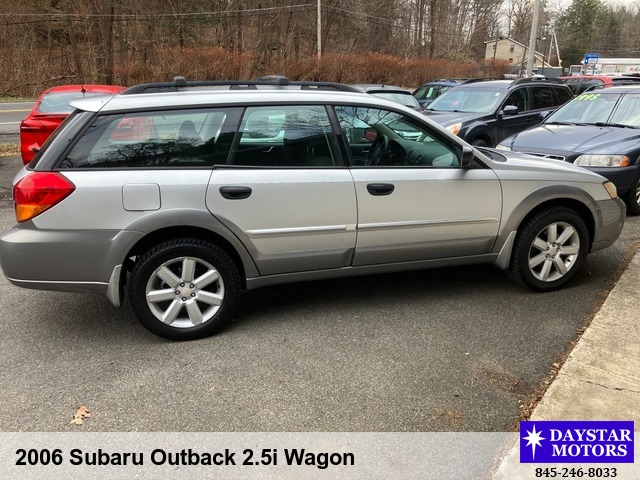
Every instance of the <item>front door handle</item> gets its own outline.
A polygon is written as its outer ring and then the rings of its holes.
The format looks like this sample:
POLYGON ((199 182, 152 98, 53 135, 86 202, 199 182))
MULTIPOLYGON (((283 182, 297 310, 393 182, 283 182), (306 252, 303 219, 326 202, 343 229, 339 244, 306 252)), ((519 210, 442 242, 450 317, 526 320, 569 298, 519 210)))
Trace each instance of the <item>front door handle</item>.
POLYGON ((220 193, 224 198, 233 200, 240 199, 246 199, 251 195, 252 191, 251 187, 241 186, 224 186, 219 189, 220 193))
POLYGON ((367 185, 367 189, 370 194, 376 196, 382 196, 391 194, 395 188, 393 184, 379 183, 372 183, 367 185))

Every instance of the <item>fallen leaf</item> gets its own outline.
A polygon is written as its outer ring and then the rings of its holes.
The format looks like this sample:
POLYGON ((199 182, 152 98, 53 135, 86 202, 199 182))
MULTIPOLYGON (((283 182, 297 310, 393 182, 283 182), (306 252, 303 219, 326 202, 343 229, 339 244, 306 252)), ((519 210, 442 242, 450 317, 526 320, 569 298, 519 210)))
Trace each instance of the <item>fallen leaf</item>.
POLYGON ((558 369, 559 369, 561 365, 558 363, 553 363, 553 366, 558 369))
POLYGON ((91 412, 83 405, 81 405, 77 410, 75 414, 74 415, 73 419, 70 423, 72 424, 81 425, 83 424, 85 418, 87 418, 91 417, 91 412))

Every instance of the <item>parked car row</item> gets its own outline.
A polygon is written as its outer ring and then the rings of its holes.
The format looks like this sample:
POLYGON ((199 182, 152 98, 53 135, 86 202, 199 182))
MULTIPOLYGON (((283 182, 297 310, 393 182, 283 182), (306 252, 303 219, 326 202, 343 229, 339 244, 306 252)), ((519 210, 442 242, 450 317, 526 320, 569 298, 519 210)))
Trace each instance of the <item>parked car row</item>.
POLYGON ((629 214, 640 216, 640 77, 630 76, 583 75, 560 78, 556 80, 540 78, 509 80, 489 80, 473 83, 458 81, 448 86, 447 91, 430 102, 423 113, 473 145, 495 147, 501 150, 513 150, 541 157, 574 163, 602 175, 612 181, 627 204, 629 214))
MULTIPOLYGON (((640 126, 628 115, 620 122, 618 117, 635 108, 635 97, 614 92, 604 94, 600 88, 621 85, 640 85, 640 77, 626 76, 584 75, 549 79, 543 77, 515 79, 446 79, 433 81, 421 86, 412 93, 400 87, 388 85, 364 84, 353 85, 351 89, 391 100, 418 111, 427 104, 422 113, 474 146, 508 148, 544 157, 573 162, 602 174, 616 184, 618 191, 626 200, 629 214, 640 215, 640 144, 635 131, 640 126), (589 96, 581 96, 560 114, 550 116, 556 109, 570 101, 575 93, 598 89, 589 96), (571 125, 562 124, 565 114, 574 119, 571 125), (544 122, 540 128, 534 128, 544 122)), ((70 100, 98 95, 121 93, 125 88, 107 85, 69 85, 50 88, 41 94, 29 116, 22 121, 20 129, 22 158, 25 164, 29 163, 46 139, 71 111, 70 100)), ((126 130, 142 132, 152 127, 130 121, 120 127, 120 135, 128 134, 126 130)), ((219 82, 206 88, 225 89, 224 82, 219 82)), ((277 82, 284 77, 270 76, 261 80, 277 82)))
MULTIPOLYGON (((233 314, 242 290, 283 283, 456 265, 488 263, 506 271, 516 282, 542 292, 560 288, 573 278, 585 262, 588 253, 613 245, 623 228, 626 209, 613 184, 601 176, 571 164, 513 152, 474 147, 418 111, 349 85, 288 81, 282 78, 239 82, 188 82, 178 77, 172 83, 137 85, 116 96, 72 100, 74 109, 34 157, 15 177, 13 189, 17 226, 0 235, 0 266, 11 283, 24 288, 103 293, 116 307, 127 301, 143 326, 163 338, 186 340, 214 334, 233 314)), ((492 108, 502 106, 515 90, 533 103, 532 83, 503 81, 479 91, 492 108)))

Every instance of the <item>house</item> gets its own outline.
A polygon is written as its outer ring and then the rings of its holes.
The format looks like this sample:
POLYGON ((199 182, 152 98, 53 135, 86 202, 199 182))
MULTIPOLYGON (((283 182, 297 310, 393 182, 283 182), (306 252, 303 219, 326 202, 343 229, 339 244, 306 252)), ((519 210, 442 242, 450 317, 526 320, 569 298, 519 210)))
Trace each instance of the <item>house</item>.
MULTIPOLYGON (((508 61, 510 65, 519 65, 522 63, 526 64, 528 60, 528 47, 525 45, 511 38, 498 37, 498 38, 490 40, 484 42, 485 46, 485 61, 498 60, 503 60, 508 61)), ((539 52, 535 52, 534 57, 534 63, 532 69, 534 70, 540 67, 546 68, 552 66, 544 60, 544 55, 539 52)))

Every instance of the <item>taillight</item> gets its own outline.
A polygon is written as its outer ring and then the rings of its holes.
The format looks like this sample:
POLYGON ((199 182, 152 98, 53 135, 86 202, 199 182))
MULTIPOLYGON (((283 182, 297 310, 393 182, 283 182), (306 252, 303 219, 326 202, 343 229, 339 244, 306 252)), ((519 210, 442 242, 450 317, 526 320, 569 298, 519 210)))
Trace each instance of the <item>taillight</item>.
POLYGON ((16 217, 18 222, 23 222, 33 218, 57 204, 69 195, 75 190, 75 185, 61 174, 52 172, 32 172, 17 182, 13 189, 13 196, 15 204, 16 217))

